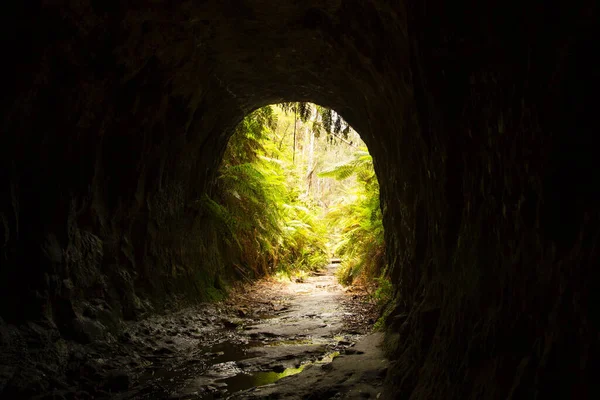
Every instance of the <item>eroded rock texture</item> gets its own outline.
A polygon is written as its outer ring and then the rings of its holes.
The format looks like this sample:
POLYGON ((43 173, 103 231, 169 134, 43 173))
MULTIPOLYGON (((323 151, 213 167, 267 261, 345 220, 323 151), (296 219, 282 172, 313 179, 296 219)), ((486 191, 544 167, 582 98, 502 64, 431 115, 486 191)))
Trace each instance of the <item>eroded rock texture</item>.
POLYGON ((460 4, 438 1, 181 1, 146 1, 128 2, 83 0, 74 2, 36 2, 17 5, 3 12, 3 73, 0 212, 1 314, 4 321, 44 320, 66 337, 84 342, 118 326, 119 320, 161 310, 167 302, 205 298, 222 269, 215 237, 206 234, 197 202, 209 189, 231 129, 252 109, 282 101, 312 101, 338 110, 361 134, 374 156, 381 185, 389 259, 396 288, 396 309, 388 321, 388 351, 394 362, 387 381, 396 398, 526 398, 552 396, 582 398, 593 395, 592 372, 598 365, 598 318, 591 304, 597 299, 598 166, 592 141, 597 130, 593 104, 599 80, 594 58, 598 8, 593 1, 552 6, 549 2, 460 4))

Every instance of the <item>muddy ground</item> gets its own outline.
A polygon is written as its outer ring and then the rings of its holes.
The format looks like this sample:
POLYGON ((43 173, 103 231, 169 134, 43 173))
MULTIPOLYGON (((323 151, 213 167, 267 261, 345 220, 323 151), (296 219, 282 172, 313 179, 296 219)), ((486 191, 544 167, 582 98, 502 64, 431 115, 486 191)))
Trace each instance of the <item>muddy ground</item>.
POLYGON ((381 383, 388 366, 380 350, 381 334, 369 334, 377 317, 377 308, 363 289, 343 289, 334 278, 335 263, 325 269, 306 278, 283 282, 267 279, 235 291, 225 303, 204 304, 164 316, 154 316, 143 321, 128 323, 120 337, 87 346, 68 343, 64 351, 69 353, 69 367, 63 376, 49 369, 42 379, 33 372, 31 399, 144 399, 291 398, 308 399, 379 398, 382 393, 381 383))

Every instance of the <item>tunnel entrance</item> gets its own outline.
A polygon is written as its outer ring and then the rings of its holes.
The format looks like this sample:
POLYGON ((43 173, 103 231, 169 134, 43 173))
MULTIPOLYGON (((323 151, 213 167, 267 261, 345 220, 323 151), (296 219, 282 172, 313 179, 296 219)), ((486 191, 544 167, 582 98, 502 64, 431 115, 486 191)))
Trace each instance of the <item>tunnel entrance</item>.
MULTIPOLYGON (((390 282, 384 264, 384 243, 378 184, 371 156, 358 134, 335 111, 309 103, 284 103, 261 108, 251 113, 239 124, 230 138, 217 174, 214 191, 203 199, 207 234, 212 230, 219 243, 219 257, 210 259, 223 264, 209 269, 221 269, 218 278, 231 284, 238 280, 242 282, 230 293, 220 320, 211 321, 217 314, 198 310, 182 312, 189 327, 182 330, 179 320, 171 321, 180 336, 187 336, 187 329, 204 331, 201 349, 192 349, 196 362, 173 361, 171 366, 159 358, 151 376, 144 375, 136 382, 154 395, 196 395, 207 399, 225 396, 262 397, 262 386, 302 372, 307 368, 331 368, 328 364, 341 354, 356 354, 352 347, 372 329, 382 308, 390 298, 390 282), (206 316, 203 322, 198 321, 196 313, 206 316)), ((362 391, 376 395, 381 379, 374 379, 362 391)), ((164 344, 168 349, 181 350, 182 340, 167 340, 164 344)), ((368 357, 379 359, 378 371, 386 365, 381 354, 370 352, 368 357)), ((363 339, 372 346, 380 341, 363 339)), ((328 378, 333 385, 338 373, 328 378)), ((134 336, 144 333, 134 329, 134 336)), ((156 340, 161 341, 160 327, 156 340)))
POLYGON ((376 287, 380 281, 390 286, 385 265, 385 244, 378 182, 373 166, 373 160, 359 134, 336 112, 328 108, 305 102, 293 102, 266 106, 251 113, 240 123, 229 140, 217 177, 215 190, 210 197, 205 199, 208 219, 223 239, 227 255, 226 266, 233 265, 233 272, 242 279, 272 274, 302 279, 302 275, 319 269, 334 261, 341 263, 337 276, 342 284, 349 285, 361 278, 363 284, 376 287))

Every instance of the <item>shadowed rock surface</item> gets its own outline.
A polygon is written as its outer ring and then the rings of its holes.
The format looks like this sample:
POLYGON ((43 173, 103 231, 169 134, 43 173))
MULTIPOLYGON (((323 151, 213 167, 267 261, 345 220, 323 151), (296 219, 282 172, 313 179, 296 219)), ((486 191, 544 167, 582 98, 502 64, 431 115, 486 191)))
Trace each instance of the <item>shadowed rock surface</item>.
MULTIPOLYGON (((395 308, 387 320, 386 351, 391 360, 384 396, 405 399, 598 398, 594 372, 599 366, 598 270, 598 244, 600 195, 596 148, 592 145, 598 130, 595 105, 599 70, 593 60, 598 38, 598 4, 590 0, 553 5, 540 1, 490 3, 401 1, 154 1, 120 2, 83 0, 69 3, 36 1, 5 5, 1 22, 4 66, 0 147, 0 344, 2 351, 0 389, 16 397, 42 393, 52 385, 47 377, 68 367, 63 339, 92 344, 120 333, 123 320, 136 319, 213 297, 223 280, 236 278, 219 251, 220 237, 205 230, 198 200, 209 191, 229 135, 244 115, 263 105, 285 101, 310 101, 335 109, 359 132, 372 153, 380 185, 388 258, 395 287, 395 308), (45 376, 27 376, 22 363, 48 369, 45 376), (27 386, 31 394, 7 391, 27 386)), ((115 376, 111 384, 125 386, 124 377, 115 376)))

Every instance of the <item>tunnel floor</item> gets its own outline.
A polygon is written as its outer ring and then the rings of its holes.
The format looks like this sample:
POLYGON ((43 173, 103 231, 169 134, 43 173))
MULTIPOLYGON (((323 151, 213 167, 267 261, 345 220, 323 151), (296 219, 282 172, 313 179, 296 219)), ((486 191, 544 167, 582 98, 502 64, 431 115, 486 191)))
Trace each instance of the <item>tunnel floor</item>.
POLYGON ((76 391, 76 398, 146 399, 163 399, 263 398, 275 394, 289 398, 377 398, 387 365, 380 348, 381 334, 369 334, 377 314, 376 307, 364 289, 344 289, 338 284, 334 275, 337 264, 331 264, 322 270, 302 279, 287 281, 263 280, 235 291, 226 302, 214 304, 204 304, 164 316, 157 316, 129 324, 121 335, 113 340, 74 349, 75 358, 79 357, 78 370, 54 392, 68 397, 76 391))

